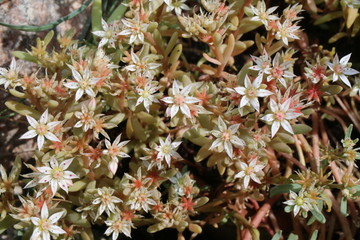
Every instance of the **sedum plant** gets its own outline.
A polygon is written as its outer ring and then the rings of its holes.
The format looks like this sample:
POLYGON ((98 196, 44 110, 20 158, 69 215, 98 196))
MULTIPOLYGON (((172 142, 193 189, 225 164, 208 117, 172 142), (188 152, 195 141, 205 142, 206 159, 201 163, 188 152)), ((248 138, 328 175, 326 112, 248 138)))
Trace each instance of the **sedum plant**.
POLYGON ((101 11, 101 1, 94 1, 92 16, 92 37, 87 41, 75 40, 71 31, 55 38, 52 30, 27 52, 15 51, 13 56, 37 64, 38 71, 24 76, 15 57, 8 67, 0 68, 0 86, 18 99, 6 101, 7 108, 27 118, 28 129, 20 138, 36 144, 32 160, 26 162, 17 157, 10 172, 1 165, 0 195, 1 203, 0 232, 13 228, 19 238, 28 239, 96 239, 100 231, 114 240, 123 235, 131 238, 133 230, 145 226, 150 234, 172 227, 178 231, 178 239, 193 238, 202 233, 204 225, 218 227, 227 222, 235 226, 238 239, 282 238, 321 239, 330 238, 338 234, 344 239, 356 238, 360 192, 356 160, 360 158, 356 139, 352 138, 353 126, 360 131, 360 118, 355 105, 359 100, 359 72, 351 67, 351 53, 344 56, 319 46, 303 51, 302 4, 294 3, 283 8, 268 5, 263 1, 202 0, 198 1, 172 0, 133 0, 121 2, 109 17, 101 11), (344 139, 333 137, 325 121, 343 127, 344 139), (293 227, 282 228, 281 218, 292 221, 293 227), (51 49, 50 43, 57 45, 51 49))

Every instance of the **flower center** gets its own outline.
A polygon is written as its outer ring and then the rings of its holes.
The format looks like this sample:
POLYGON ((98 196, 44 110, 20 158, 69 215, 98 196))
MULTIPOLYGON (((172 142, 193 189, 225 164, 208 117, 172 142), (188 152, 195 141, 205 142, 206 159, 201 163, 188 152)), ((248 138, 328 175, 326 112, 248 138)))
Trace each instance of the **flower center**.
POLYGON ((259 18, 262 20, 267 20, 268 16, 266 13, 267 12, 262 12, 259 14, 259 18))
POLYGON ((39 223, 39 225, 40 231, 45 232, 50 230, 51 226, 51 222, 47 219, 41 219, 39 223))
POLYGON ((171 146, 167 145, 164 145, 161 149, 163 153, 167 155, 168 154, 170 154, 171 150, 171 146))
POLYGON ((246 93, 247 97, 252 98, 256 97, 257 95, 257 89, 256 89, 252 87, 248 89, 247 88, 246 93))
POLYGON ((119 220, 115 222, 113 226, 114 230, 121 231, 123 227, 123 225, 122 220, 119 220))
POLYGON ((223 141, 230 141, 232 135, 229 131, 225 131, 223 132, 221 137, 223 141))
POLYGON ((285 118, 285 113, 281 111, 275 113, 275 118, 279 121, 283 121, 285 118))
POLYGON ((145 90, 142 92, 142 97, 144 98, 148 98, 150 94, 149 95, 149 91, 145 90))
POLYGON ((299 206, 303 205, 304 203, 304 199, 300 197, 297 197, 295 201, 295 204, 299 206))
POLYGON ((279 67, 274 67, 271 72, 273 76, 273 77, 278 78, 280 78, 283 74, 284 73, 283 70, 279 67))
POLYGON ((64 174, 63 169, 58 167, 55 168, 51 170, 51 174, 52 178, 56 179, 58 180, 63 178, 64 174))
POLYGON ((248 166, 245 170, 246 175, 250 175, 254 173, 254 168, 252 166, 248 166))
POLYGON ((341 74, 343 71, 343 67, 339 64, 335 64, 334 67, 334 72, 337 74, 341 74))
POLYGON ((44 124, 39 124, 36 129, 36 130, 39 136, 40 135, 45 135, 47 133, 47 129, 48 130, 46 125, 44 124))
POLYGON ((176 95, 174 98, 174 103, 177 105, 182 105, 185 101, 185 100, 184 96, 180 95, 176 95))

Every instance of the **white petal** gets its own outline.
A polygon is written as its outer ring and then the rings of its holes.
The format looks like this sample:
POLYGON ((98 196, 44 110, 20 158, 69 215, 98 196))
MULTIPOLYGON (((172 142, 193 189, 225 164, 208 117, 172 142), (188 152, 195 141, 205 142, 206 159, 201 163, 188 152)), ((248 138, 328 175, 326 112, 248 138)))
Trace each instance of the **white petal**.
POLYGON ((32 126, 34 128, 36 128, 39 124, 35 119, 30 116, 26 115, 26 117, 31 127, 32 126))
POLYGON ((281 122, 281 126, 288 132, 292 134, 294 134, 291 126, 289 122, 285 120, 284 120, 282 121, 281 122))
POLYGON ((46 109, 46 110, 41 116, 39 122, 43 124, 47 124, 46 123, 48 120, 48 109, 46 109))
POLYGON ((41 150, 45 140, 44 136, 40 135, 37 137, 37 141, 38 149, 41 150))
POLYGON ((24 134, 19 138, 21 139, 27 139, 34 138, 37 134, 35 130, 30 130, 24 134))
POLYGON ((74 158, 70 158, 70 159, 65 160, 60 163, 60 167, 64 170, 68 168, 72 162, 74 158))
POLYGON ((271 127, 271 133, 273 138, 277 132, 278 131, 280 127, 280 123, 278 121, 274 121, 271 127))
POLYGON ((61 142, 53 133, 49 132, 48 131, 45 135, 46 138, 52 141, 57 142, 61 142))
POLYGON ((83 96, 84 90, 80 88, 79 88, 76 93, 75 98, 76 102, 77 101, 83 96))
POLYGON ((60 212, 59 212, 52 214, 49 218, 49 220, 53 223, 55 223, 60 219, 64 212, 62 211, 60 212))
POLYGON ((41 210, 41 219, 45 219, 48 218, 49 213, 48 212, 48 208, 46 202, 44 202, 42 207, 41 210))

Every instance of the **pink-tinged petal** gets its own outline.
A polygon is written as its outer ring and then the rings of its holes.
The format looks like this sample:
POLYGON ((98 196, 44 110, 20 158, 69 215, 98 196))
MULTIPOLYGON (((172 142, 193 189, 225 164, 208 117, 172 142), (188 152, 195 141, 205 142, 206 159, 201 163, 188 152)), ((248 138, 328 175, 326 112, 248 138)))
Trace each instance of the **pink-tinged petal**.
POLYGON ((280 123, 278 121, 274 121, 271 127, 271 131, 272 139, 278 131, 280 127, 280 123))
POLYGON ((291 126, 289 122, 285 120, 283 120, 282 122, 281 120, 281 125, 283 128, 284 129, 288 132, 292 134, 294 134, 294 133, 291 126))
POLYGON ((37 141, 38 149, 41 150, 45 140, 44 136, 40 135, 37 137, 37 141))
POLYGON ((172 154, 170 155, 176 159, 180 160, 183 159, 180 154, 173 150, 172 150, 170 154, 172 154))
POLYGON ((287 112, 285 115, 285 119, 289 120, 294 119, 302 115, 302 113, 291 112, 287 112))
POLYGON ((49 132, 48 131, 45 135, 46 138, 52 141, 57 142, 61 142, 59 138, 54 135, 53 133, 49 132))
POLYGON ((64 213, 65 212, 61 211, 56 213, 55 213, 50 216, 49 219, 54 225, 60 218, 61 218, 64 213))
POLYGON ((30 116, 26 115, 27 120, 29 123, 31 127, 36 128, 39 124, 35 119, 30 116))
POLYGON ((83 96, 84 92, 84 90, 80 88, 76 91, 75 100, 77 101, 83 96))
POLYGON ((39 122, 43 124, 47 124, 46 123, 48 120, 48 109, 46 109, 46 110, 41 116, 39 122))
POLYGON ((66 234, 66 232, 58 226, 54 225, 52 225, 50 229, 50 233, 51 232, 55 234, 66 234))
POLYGON ((41 209, 41 219, 47 219, 49 215, 48 208, 46 202, 44 202, 41 209))
POLYGON ((68 168, 72 162, 74 158, 70 158, 70 159, 65 160, 61 162, 59 166, 64 170, 68 168))
POLYGON ((22 139, 30 139, 35 137, 36 135, 37 137, 37 134, 35 130, 30 130, 24 134, 19 138, 22 139))
POLYGON ((38 183, 46 183, 50 182, 52 178, 51 177, 50 175, 47 175, 45 176, 38 181, 38 183))

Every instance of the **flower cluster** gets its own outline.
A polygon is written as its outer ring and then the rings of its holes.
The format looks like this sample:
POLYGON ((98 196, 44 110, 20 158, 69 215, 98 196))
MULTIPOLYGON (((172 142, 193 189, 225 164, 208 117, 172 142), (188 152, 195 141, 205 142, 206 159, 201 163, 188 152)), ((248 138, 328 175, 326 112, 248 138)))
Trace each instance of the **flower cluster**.
MULTIPOLYGON (((48 53, 46 49, 53 36, 52 31, 33 48, 20 56, 38 64, 41 70, 29 76, 23 75, 15 58, 8 68, 0 68, 0 84, 13 95, 24 100, 6 102, 8 108, 26 117, 30 129, 20 136, 35 146, 33 158, 25 163, 26 173, 20 176, 22 160, 17 159, 9 177, 1 164, 0 198, 2 198, 0 220, 6 215, 16 222, 16 230, 33 239, 47 239, 54 238, 75 239, 80 232, 83 239, 93 239, 92 230, 98 225, 105 226, 104 234, 115 240, 122 234, 129 237, 135 227, 147 225, 150 234, 168 228, 177 228, 180 240, 186 228, 193 233, 192 238, 201 233, 204 224, 217 225, 230 220, 242 227, 242 239, 255 238, 257 225, 275 217, 263 210, 277 202, 282 194, 289 199, 284 202, 286 211, 305 218, 311 213, 310 221, 324 223, 323 207, 327 205, 329 212, 337 200, 333 195, 341 190, 342 205, 359 195, 358 180, 352 175, 359 157, 357 141, 351 139, 351 126, 342 142, 342 148, 331 148, 329 142, 333 139, 326 134, 324 119, 339 120, 342 127, 347 128, 341 116, 349 114, 349 118, 360 130, 360 117, 355 108, 360 86, 357 70, 351 68, 350 54, 340 57, 333 51, 301 47, 301 19, 302 5, 294 4, 280 11, 278 6, 269 7, 261 0, 252 5, 250 1, 204 0, 200 1, 168 0, 151 1, 133 0, 121 4, 113 12, 124 16, 114 16, 104 19, 94 13, 92 37, 86 43, 72 40, 69 33, 57 38, 59 47, 48 53), (254 40, 247 40, 245 36, 255 36, 254 40), (331 193, 333 185, 337 190, 331 193)), ((278 227, 274 225, 265 229, 272 235, 278 227)), ((353 203, 352 216, 357 212, 353 203)))

